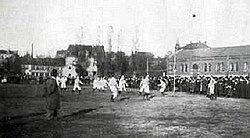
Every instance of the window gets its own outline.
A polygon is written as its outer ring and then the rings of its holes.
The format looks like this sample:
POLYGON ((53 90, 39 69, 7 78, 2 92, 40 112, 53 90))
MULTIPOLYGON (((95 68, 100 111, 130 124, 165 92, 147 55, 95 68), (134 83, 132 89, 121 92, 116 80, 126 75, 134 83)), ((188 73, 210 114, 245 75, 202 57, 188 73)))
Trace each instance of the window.
POLYGON ((220 70, 221 72, 225 71, 225 67, 223 61, 220 65, 220 70))
POLYGON ((196 64, 194 64, 193 67, 194 70, 198 70, 199 66, 196 64))
POLYGON ((216 71, 219 72, 223 72, 224 70, 224 63, 222 61, 221 63, 217 63, 216 66, 216 71))
POLYGON ((230 63, 229 65, 229 69, 230 71, 234 71, 234 67, 233 63, 230 63))
POLYGON ((211 72, 212 67, 211 63, 208 63, 208 71, 211 72))
POLYGON ((184 65, 182 63, 180 66, 180 71, 183 72, 184 72, 184 65))
POLYGON ((31 69, 34 70, 35 70, 35 66, 33 65, 31 65, 31 69))
POLYGON ((238 71, 238 63, 237 61, 234 65, 235 72, 236 71, 238 71))
POLYGON ((248 62, 245 62, 243 65, 243 71, 246 72, 248 71, 248 62))
POLYGON ((217 63, 216 66, 216 72, 220 72, 220 63, 217 63))
POLYGON ((204 63, 204 72, 207 72, 207 63, 204 63))
POLYGON ((188 66, 189 65, 185 64, 185 72, 188 72, 188 66))

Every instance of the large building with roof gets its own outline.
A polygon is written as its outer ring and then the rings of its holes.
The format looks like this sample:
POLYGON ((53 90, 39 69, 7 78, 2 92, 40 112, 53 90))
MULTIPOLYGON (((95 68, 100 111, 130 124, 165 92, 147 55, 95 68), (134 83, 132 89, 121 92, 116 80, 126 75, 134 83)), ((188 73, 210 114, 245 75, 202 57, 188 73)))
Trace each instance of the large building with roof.
POLYGON ((27 58, 23 57, 22 60, 21 69, 22 67, 22 73, 26 75, 29 75, 39 77, 45 77, 49 76, 52 70, 52 69, 56 69, 60 75, 62 72, 62 67, 66 66, 65 65, 65 59, 63 58, 27 58))
MULTIPOLYGON (((209 75, 215 75, 219 76, 224 75, 249 75, 250 73, 250 45, 239 46, 229 47, 209 47, 204 43, 198 42, 200 43, 190 43, 183 47, 179 47, 175 55, 171 55, 168 59, 167 64, 167 75, 173 75, 175 70, 176 75, 188 76, 209 75), (176 58, 175 67, 174 66, 174 58, 176 58)), ((178 48, 178 43, 177 46, 178 48)))

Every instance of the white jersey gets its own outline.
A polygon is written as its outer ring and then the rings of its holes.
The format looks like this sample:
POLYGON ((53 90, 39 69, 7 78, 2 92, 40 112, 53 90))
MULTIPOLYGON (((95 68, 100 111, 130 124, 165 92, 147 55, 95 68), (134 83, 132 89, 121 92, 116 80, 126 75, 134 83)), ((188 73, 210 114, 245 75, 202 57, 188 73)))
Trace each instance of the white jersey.
POLYGON ((119 81, 119 91, 126 91, 126 80, 123 79, 125 78, 121 78, 119 81))
POLYGON ((166 88, 166 83, 162 80, 160 80, 160 84, 158 86, 162 87, 160 88, 160 92, 164 92, 164 91, 166 88))
POLYGON ((74 84, 73 90, 75 91, 76 89, 81 90, 80 84, 83 84, 79 78, 76 78, 74 84))
POLYGON ((66 77, 62 77, 61 81, 60 79, 61 84, 61 88, 66 88, 67 77, 66 79, 66 77))
POLYGON ((98 79, 94 79, 93 82, 93 89, 97 89, 98 88, 97 84, 98 86, 98 79))
POLYGON ((208 85, 209 90, 209 94, 214 94, 215 84, 216 83, 215 80, 211 79, 213 80, 210 80, 210 83, 208 85))
POLYGON ((148 92, 150 92, 149 87, 149 80, 150 79, 146 78, 142 80, 140 84, 140 92, 150 93, 148 92))
POLYGON ((107 80, 104 78, 102 78, 99 83, 100 83, 100 89, 103 90, 105 89, 105 86, 106 88, 108 83, 107 80))
POLYGON ((60 77, 57 76, 56 78, 57 86, 60 86, 61 81, 59 80, 61 80, 60 77))
POLYGON ((109 86, 112 94, 114 99, 116 96, 117 98, 117 89, 118 85, 115 78, 113 77, 111 78, 110 78, 109 82, 109 86))
POLYGON ((98 79, 96 83, 97 89, 99 89, 100 90, 102 86, 102 84, 101 79, 98 79))

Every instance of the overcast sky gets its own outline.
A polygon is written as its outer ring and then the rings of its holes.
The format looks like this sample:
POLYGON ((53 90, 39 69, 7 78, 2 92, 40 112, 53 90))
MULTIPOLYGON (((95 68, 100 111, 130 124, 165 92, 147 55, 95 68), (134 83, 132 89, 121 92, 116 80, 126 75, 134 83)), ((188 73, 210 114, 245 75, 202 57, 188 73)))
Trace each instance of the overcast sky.
POLYGON ((21 54, 31 50, 31 44, 34 43, 34 54, 55 55, 56 50, 67 48, 69 44, 81 43, 88 44, 96 44, 100 39, 100 43, 104 45, 107 51, 107 35, 109 26, 113 26, 113 50, 117 51, 117 43, 122 51, 130 52, 132 48, 132 41, 135 36, 137 30, 140 51, 149 51, 161 56, 167 53, 167 51, 172 50, 178 38, 182 46, 191 42, 206 41, 208 45, 213 47, 226 46, 233 46, 250 44, 250 27, 250 0, 0 0, 0 49, 14 49, 19 50, 21 54), (120 37, 119 44, 117 38, 119 31, 120 37), (192 17, 194 13, 197 17, 192 17))

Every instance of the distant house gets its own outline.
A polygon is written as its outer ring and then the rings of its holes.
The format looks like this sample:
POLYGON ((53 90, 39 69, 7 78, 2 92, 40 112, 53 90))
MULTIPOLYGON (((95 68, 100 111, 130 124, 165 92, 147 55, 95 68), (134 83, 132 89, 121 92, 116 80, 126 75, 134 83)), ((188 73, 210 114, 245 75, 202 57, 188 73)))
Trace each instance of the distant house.
POLYGON ((49 76, 52 69, 56 69, 60 75, 61 73, 62 75, 62 67, 66 66, 65 65, 65 59, 61 58, 22 58, 22 61, 21 65, 22 69, 22 73, 26 75, 30 75, 38 77, 39 76, 44 77, 49 76))
MULTIPOLYGON (((81 45, 75 44, 77 45, 69 45, 68 49, 67 50, 63 50, 57 51, 57 57, 61 57, 65 55, 66 55, 65 57, 67 60, 67 57, 74 57, 77 59, 77 63, 81 65, 84 69, 88 71, 88 76, 92 77, 93 75, 98 74, 102 74, 105 72, 103 71, 104 67, 105 57, 104 46, 99 46, 85 45, 81 45)), ((66 69, 69 67, 65 67, 65 70, 65 71, 62 72, 67 72, 66 69)), ((69 65, 66 64, 66 66, 69 66, 69 65)))
POLYGON ((174 73, 174 69, 176 70, 176 75, 192 76, 203 75, 249 75, 250 71, 249 67, 250 59, 250 45, 241 46, 227 47, 210 47, 203 43, 198 42, 200 43, 191 43, 181 48, 180 48, 179 52, 176 53, 176 66, 174 67, 174 56, 170 56, 167 61, 168 75, 173 75, 174 73))
POLYGON ((4 50, 0 50, 0 65, 3 61, 4 63, 7 59, 18 55, 18 51, 4 50))
POLYGON ((19 58, 18 51, 4 50, 0 50, 0 75, 5 74, 19 74, 20 72, 20 65, 18 61, 19 61, 19 58))
POLYGON ((68 53, 68 51, 66 50, 59 50, 58 52, 57 50, 56 57, 57 58, 66 58, 68 53))

